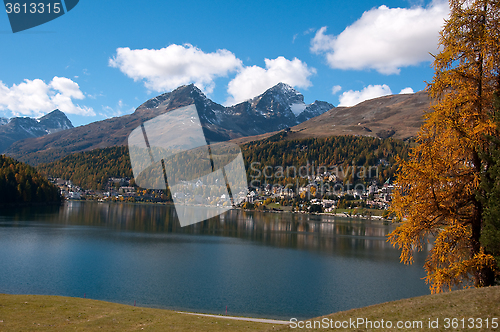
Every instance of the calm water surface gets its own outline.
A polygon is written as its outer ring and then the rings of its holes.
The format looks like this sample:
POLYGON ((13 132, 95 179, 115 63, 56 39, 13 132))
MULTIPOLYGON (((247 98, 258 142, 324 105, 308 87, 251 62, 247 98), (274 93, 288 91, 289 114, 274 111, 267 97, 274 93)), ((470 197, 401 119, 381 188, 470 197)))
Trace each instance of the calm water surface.
POLYGON ((174 207, 168 206, 121 204, 86 202, 69 202, 61 207, 37 207, 0 210, 0 293, 61 295, 96 299, 143 306, 212 313, 224 313, 227 305, 229 314, 286 319, 314 317, 339 311, 404 298, 429 294, 429 290, 422 278, 425 274, 423 267, 426 252, 417 255, 415 264, 409 267, 399 263, 399 252, 386 242, 385 235, 393 229, 392 225, 360 220, 308 215, 234 211, 198 224, 181 228, 176 220, 174 207))

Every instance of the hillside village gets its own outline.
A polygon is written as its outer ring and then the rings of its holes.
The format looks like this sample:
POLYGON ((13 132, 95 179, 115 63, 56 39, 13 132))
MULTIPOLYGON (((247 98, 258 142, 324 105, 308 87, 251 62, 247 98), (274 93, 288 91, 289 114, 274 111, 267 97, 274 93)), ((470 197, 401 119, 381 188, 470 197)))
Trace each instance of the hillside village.
MULTIPOLYGON (((376 218, 382 215, 387 216, 387 210, 394 187, 388 180, 383 184, 378 184, 375 180, 367 187, 360 184, 354 185, 343 185, 336 175, 329 172, 325 172, 314 176, 309 175, 307 185, 299 186, 294 189, 288 186, 267 184, 256 188, 250 187, 248 193, 239 207, 246 209, 253 209, 279 212, 283 211, 309 213, 330 213, 343 215, 362 215, 376 218), (381 210, 381 213, 374 215, 372 210, 381 210), (328 191, 324 190, 325 187, 338 189, 328 191)), ((127 178, 109 178, 105 190, 88 190, 74 185, 71 181, 58 178, 49 179, 59 187, 63 196, 69 200, 95 200, 103 202, 142 202, 159 203, 171 201, 170 197, 165 194, 163 190, 150 190, 139 188, 134 185, 133 179, 127 178)), ((213 200, 222 202, 226 197, 215 197, 213 200)), ((183 193, 173 193, 173 195, 186 195, 183 193)), ((202 186, 199 180, 195 186, 202 186)))

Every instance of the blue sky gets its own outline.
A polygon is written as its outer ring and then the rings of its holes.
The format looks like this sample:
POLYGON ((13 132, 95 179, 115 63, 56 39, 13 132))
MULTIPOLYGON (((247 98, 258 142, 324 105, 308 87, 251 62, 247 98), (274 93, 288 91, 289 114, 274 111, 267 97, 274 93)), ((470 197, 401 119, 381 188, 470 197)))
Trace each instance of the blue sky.
POLYGON ((328 1, 324 0, 306 1, 287 0, 277 1, 208 1, 122 0, 118 1, 80 0, 79 4, 70 12, 48 23, 22 32, 12 33, 6 12, 0 13, 0 117, 40 116, 58 108, 66 113, 75 126, 111 117, 132 113, 142 102, 183 84, 195 83, 215 102, 228 105, 256 96, 280 81, 290 84, 304 95, 306 104, 320 99, 336 105, 352 105, 363 100, 386 94, 423 90, 433 76, 430 53, 437 53, 438 34, 449 9, 444 0, 423 1, 401 0, 328 1))

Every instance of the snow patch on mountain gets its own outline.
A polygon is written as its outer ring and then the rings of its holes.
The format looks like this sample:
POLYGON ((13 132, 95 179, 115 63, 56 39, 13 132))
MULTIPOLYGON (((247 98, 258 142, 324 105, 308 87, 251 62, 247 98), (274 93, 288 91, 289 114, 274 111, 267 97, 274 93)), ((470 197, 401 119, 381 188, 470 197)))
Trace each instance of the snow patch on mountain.
POLYGON ((151 99, 139 106, 134 114, 141 116, 153 117, 180 107, 189 105, 193 103, 196 105, 200 121, 204 129, 204 133, 209 136, 210 141, 222 141, 234 138, 261 134, 291 127, 331 109, 333 105, 325 102, 326 107, 320 107, 315 103, 308 105, 304 103, 304 96, 290 85, 284 83, 280 83, 267 90, 262 94, 246 101, 230 106, 224 106, 212 101, 198 88, 193 84, 181 86, 173 91, 151 99))

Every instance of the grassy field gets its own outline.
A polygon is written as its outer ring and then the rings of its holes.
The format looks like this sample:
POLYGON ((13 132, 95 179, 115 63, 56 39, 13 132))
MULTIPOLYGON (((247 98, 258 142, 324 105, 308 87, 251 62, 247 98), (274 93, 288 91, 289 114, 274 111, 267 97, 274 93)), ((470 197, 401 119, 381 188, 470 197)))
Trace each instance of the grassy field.
MULTIPOLYGON (((294 329, 304 331, 500 331, 500 286, 486 288, 461 290, 445 293, 430 295, 390 302, 342 312, 316 318, 312 320, 321 322, 325 317, 329 326, 333 320, 333 328, 314 328, 294 329), (344 322, 357 321, 357 318, 372 321, 372 328, 367 328, 366 324, 348 328, 335 328, 335 323, 340 324, 344 322), (408 324, 408 328, 396 328, 398 321, 408 324), (470 323, 469 318, 474 318, 474 328, 466 328, 470 323), (498 327, 494 328, 491 324, 493 318, 497 318, 498 327), (380 325, 383 318, 385 328, 376 328, 376 320, 380 325), (435 322, 438 320, 437 328, 429 327, 429 322, 435 322), (456 318, 457 328, 453 328, 452 318, 456 318), (393 328, 387 328, 387 321, 391 321, 393 328), (446 318, 450 319, 449 323, 450 327, 446 328, 446 318), (462 318, 464 318, 464 328, 462 328, 462 318), (486 327, 486 319, 488 319, 488 327, 486 327), (481 321, 482 327, 478 328, 481 321)), ((288 326, 279 330, 291 330, 288 326)))
MULTIPOLYGON (((177 331, 277 331, 292 330, 289 326, 230 320, 220 318, 193 316, 166 310, 136 307, 87 299, 52 296, 12 295, 0 294, 0 331, 177 331)), ((441 294, 425 296, 380 304, 333 314, 313 319, 310 324, 314 324, 313 321, 333 323, 333 328, 304 329, 308 331, 463 331, 494 331, 500 329, 492 327, 493 317, 500 324, 500 286, 487 288, 463 290, 441 294), (365 325, 343 329, 335 329, 335 322, 355 321, 359 318, 371 321, 373 328, 368 330, 365 325), (389 320, 394 326, 390 328, 375 328, 376 322, 380 323, 383 318, 385 326, 389 320), (410 323, 413 327, 397 329, 396 325, 398 321, 410 323), (472 322, 468 318, 474 318, 474 329, 462 328, 462 317, 465 327, 472 322), (429 321, 435 323, 438 319, 438 328, 429 328, 429 321), (453 318, 457 318, 458 327, 453 329, 453 318), (450 328, 446 328, 446 318, 450 318, 450 328), (482 328, 478 328, 481 319, 482 328), (485 326, 488 318, 488 327, 485 326), (418 322, 422 322, 421 328, 418 322)))
POLYGON ((284 210, 282 211, 288 212, 292 211, 292 206, 283 206, 277 203, 269 203, 271 204, 267 204, 266 207, 268 210, 277 209, 284 210))
POLYGON ((52 296, 28 295, 9 295, 1 294, 0 299, 0 331, 115 331, 259 331, 272 329, 273 325, 267 324, 188 315, 166 310, 137 307, 100 301, 88 299, 52 296))
POLYGON ((359 208, 357 209, 336 209, 332 212, 335 213, 346 213, 352 216, 354 216, 358 213, 362 213, 367 214, 371 213, 372 216, 382 216, 385 210, 375 209, 363 208, 359 208))

